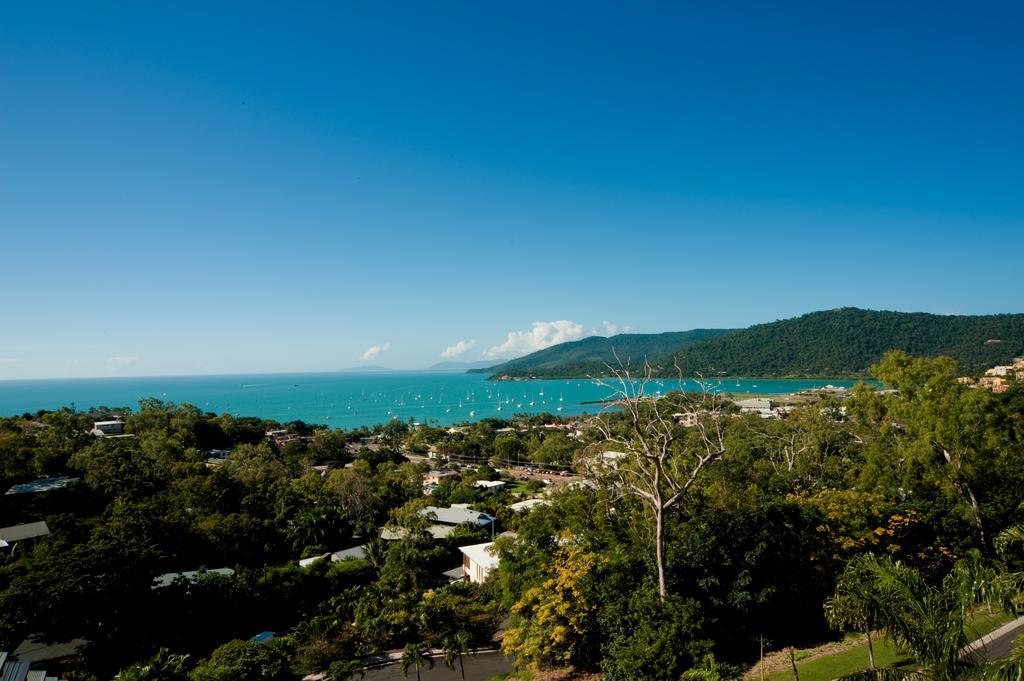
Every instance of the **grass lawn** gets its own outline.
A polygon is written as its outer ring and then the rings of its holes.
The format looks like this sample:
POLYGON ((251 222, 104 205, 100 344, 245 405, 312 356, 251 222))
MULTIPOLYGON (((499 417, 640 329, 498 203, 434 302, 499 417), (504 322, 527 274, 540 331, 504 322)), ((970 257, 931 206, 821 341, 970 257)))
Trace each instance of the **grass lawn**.
MULTIPOLYGON (((801 681, 829 681, 843 675, 868 668, 869 664, 866 640, 865 642, 842 651, 803 661, 797 660, 797 667, 801 681)), ((901 655, 887 642, 873 638, 876 666, 902 666, 912 661, 901 655)), ((792 670, 787 670, 767 675, 768 681, 792 681, 792 670)))
POLYGON ((967 632, 968 638, 973 641, 993 631, 1013 618, 1013 616, 998 612, 994 613, 990 615, 984 612, 979 612, 976 615, 970 627, 967 632))
MULTIPOLYGON (((796 660, 800 681, 830 681, 840 676, 869 668, 866 640, 860 635, 861 643, 842 651, 802 661, 796 660)), ((890 643, 873 637, 876 666, 908 666, 913 664, 913 660, 899 654, 890 643)), ((992 631, 1011 619, 1011 616, 1001 613, 991 615, 981 612, 976 616, 968 633, 968 639, 973 640, 992 631)), ((766 678, 770 681, 792 681, 792 669, 770 673, 766 678)), ((802 651, 797 651, 798 659, 802 651)))

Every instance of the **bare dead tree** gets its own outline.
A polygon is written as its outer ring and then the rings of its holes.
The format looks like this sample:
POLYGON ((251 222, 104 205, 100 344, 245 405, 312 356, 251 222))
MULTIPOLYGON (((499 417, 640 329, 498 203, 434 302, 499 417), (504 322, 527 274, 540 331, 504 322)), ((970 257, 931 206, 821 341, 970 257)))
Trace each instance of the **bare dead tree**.
MULTIPOLYGON (((621 493, 639 498, 651 511, 654 523, 654 546, 660 598, 663 602, 667 595, 665 561, 665 519, 668 512, 682 504, 708 465, 723 455, 725 450, 720 401, 698 377, 701 392, 694 394, 680 393, 678 400, 666 401, 647 394, 647 388, 653 378, 652 367, 645 361, 640 377, 633 375, 628 365, 619 361, 618 366, 605 365, 614 379, 599 379, 597 383, 611 390, 614 398, 611 405, 621 407, 622 421, 607 411, 594 418, 592 425, 604 445, 610 445, 626 455, 622 460, 596 465, 597 472, 621 493), (684 432, 693 433, 692 437, 683 436, 684 432)), ((682 388, 682 373, 677 364, 676 368, 682 388)))
POLYGON ((768 441, 771 452, 770 460, 774 470, 778 473, 782 467, 787 472, 792 472, 801 455, 812 449, 813 443, 805 432, 797 429, 785 435, 780 436, 765 434, 764 438, 768 441))

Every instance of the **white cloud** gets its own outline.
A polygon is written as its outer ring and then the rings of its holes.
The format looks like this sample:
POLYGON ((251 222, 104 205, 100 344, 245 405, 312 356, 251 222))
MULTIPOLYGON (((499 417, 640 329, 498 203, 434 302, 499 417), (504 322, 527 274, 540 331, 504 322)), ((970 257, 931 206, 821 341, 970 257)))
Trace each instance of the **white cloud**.
POLYGON ((140 361, 140 358, 128 356, 111 356, 106 361, 106 367, 108 371, 116 372, 136 364, 140 361))
POLYGON ((21 360, 18 358, 0 358, 0 364, 14 364, 19 362, 21 360))
POLYGON ((463 354, 476 346, 477 342, 476 340, 459 340, 456 344, 448 347, 439 355, 443 358, 453 358, 463 354))
POLYGON ((519 356, 531 353, 559 343, 577 340, 583 337, 584 331, 582 325, 568 320, 560 320, 547 322, 533 322, 531 330, 509 332, 506 341, 500 345, 492 347, 485 352, 484 356, 491 358, 519 356))
POLYGON ((366 361, 375 360, 380 354, 389 350, 391 346, 390 342, 387 342, 382 345, 373 345, 365 351, 361 357, 361 361, 366 361))
POLYGON ((628 333, 633 331, 633 327, 628 325, 620 325, 607 321, 603 321, 604 329, 604 335, 609 336, 613 336, 622 333, 628 333))

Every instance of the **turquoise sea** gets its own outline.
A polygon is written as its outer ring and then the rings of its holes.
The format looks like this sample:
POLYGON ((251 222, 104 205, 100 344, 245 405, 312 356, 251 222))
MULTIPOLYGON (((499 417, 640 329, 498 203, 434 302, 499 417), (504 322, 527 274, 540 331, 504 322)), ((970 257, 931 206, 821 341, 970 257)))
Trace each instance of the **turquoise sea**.
MULTIPOLYGON (((601 404, 584 404, 609 398, 609 389, 586 379, 492 382, 482 374, 424 372, 393 372, 385 373, 341 373, 18 380, 0 381, 0 416, 70 407, 83 410, 96 406, 136 408, 139 399, 151 397, 178 403, 188 402, 205 411, 266 418, 285 422, 296 420, 347 428, 383 423, 393 418, 446 425, 490 417, 509 417, 517 413, 556 413, 564 416, 599 412, 601 404)), ((825 380, 755 379, 724 379, 713 388, 738 393, 783 394, 831 384, 850 386, 852 381, 825 380)), ((667 379, 649 383, 647 393, 679 389, 680 381, 667 379)), ((696 383, 685 381, 686 389, 697 389, 696 383)))

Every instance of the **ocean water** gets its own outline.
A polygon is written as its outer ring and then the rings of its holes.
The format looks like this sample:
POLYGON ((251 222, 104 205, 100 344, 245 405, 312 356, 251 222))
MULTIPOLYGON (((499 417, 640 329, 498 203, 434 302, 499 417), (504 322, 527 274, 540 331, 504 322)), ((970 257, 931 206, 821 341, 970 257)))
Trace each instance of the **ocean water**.
MULTIPOLYGON (((493 382, 481 374, 424 372, 395 372, 391 373, 328 373, 22 380, 0 381, 0 415, 9 416, 38 410, 71 407, 82 410, 97 406, 137 408, 138 400, 151 397, 178 403, 190 403, 205 411, 273 419, 283 422, 295 420, 347 428, 384 423, 394 418, 445 425, 491 417, 509 417, 518 413, 553 413, 565 416, 599 412, 603 406, 591 403, 609 398, 610 390, 587 379, 493 382)), ((829 384, 849 386, 854 382, 834 380, 756 379, 724 379, 712 388, 736 393, 785 394, 829 384)), ((647 393, 680 389, 680 381, 668 379, 649 383, 647 393)), ((696 384, 687 380, 682 387, 696 389, 696 384)))

